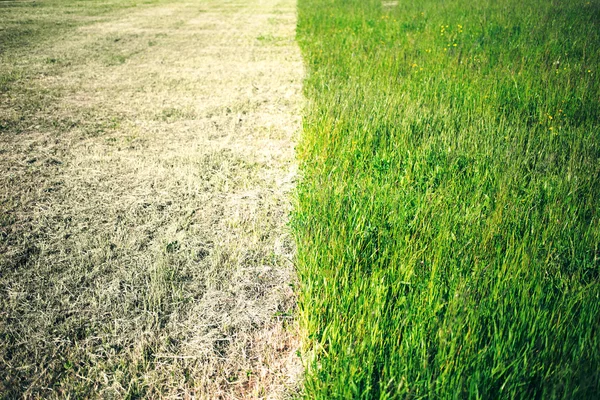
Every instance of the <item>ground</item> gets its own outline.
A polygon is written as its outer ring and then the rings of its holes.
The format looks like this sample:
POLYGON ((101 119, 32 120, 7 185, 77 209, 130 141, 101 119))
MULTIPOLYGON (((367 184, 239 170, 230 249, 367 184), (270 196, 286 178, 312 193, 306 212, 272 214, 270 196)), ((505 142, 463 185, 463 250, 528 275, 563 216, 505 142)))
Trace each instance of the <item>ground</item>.
MULTIPOLYGON (((133 5, 87 16, 76 2, 63 1, 42 9, 66 26, 6 42, 0 54, 0 357, 0 392, 10 397, 70 397, 279 398, 294 394, 301 370, 296 326, 291 317, 295 308, 293 263, 294 245, 287 226, 291 192, 295 182, 294 140, 300 126, 302 63, 295 41, 295 3, 291 0, 172 1, 133 5)), ((0 10, 6 29, 40 25, 44 15, 21 13, 7 1, 0 10)))

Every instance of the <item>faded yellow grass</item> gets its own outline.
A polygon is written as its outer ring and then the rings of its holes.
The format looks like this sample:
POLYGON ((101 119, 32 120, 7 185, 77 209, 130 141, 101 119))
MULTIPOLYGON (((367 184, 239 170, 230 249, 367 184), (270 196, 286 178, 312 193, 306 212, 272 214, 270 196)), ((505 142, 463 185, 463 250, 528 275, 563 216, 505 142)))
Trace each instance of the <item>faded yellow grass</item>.
POLYGON ((294 392, 300 370, 293 314, 293 242, 286 225, 295 173, 293 140, 298 128, 302 63, 294 41, 295 5, 291 1, 177 2, 116 15, 114 19, 88 25, 27 55, 26 61, 3 58, 2 65, 31 72, 6 93, 0 112, 8 127, 1 135, 0 183, 2 202, 1 313, 3 391, 33 397, 58 397, 75 393, 122 397, 136 393, 151 397, 245 398, 279 398, 294 392))

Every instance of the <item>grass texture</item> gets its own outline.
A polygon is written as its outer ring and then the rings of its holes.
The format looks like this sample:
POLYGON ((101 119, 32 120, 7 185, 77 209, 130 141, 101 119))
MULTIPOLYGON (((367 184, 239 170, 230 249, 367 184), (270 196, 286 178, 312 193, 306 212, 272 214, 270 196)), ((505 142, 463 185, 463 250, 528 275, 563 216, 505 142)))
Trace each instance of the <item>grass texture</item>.
POLYGON ((306 397, 315 399, 476 398, 593 398, 600 390, 600 226, 600 85, 600 1, 499 0, 495 1, 435 0, 384 2, 369 0, 299 0, 298 38, 306 61, 304 135, 298 150, 302 175, 293 222, 298 246, 299 318, 305 335, 306 397))
POLYGON ((299 343, 291 313, 295 310, 293 261, 294 241, 287 225, 295 168, 293 137, 300 126, 302 59, 295 41, 295 0, 82 0, 0 1, 0 399, 180 399, 221 400, 278 398, 295 392, 301 365, 295 353, 299 343))

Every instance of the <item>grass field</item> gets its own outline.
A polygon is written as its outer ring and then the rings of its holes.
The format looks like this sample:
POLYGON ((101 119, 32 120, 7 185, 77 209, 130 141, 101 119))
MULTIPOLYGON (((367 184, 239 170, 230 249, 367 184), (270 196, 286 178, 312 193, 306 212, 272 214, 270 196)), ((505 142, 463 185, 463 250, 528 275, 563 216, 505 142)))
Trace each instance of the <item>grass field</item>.
POLYGON ((299 0, 298 39, 306 61, 304 135, 298 150, 302 175, 293 222, 298 247, 299 319, 305 340, 306 396, 311 399, 476 398, 596 398, 600 389, 600 1, 537 0, 451 1, 299 0))
POLYGON ((295 308, 293 263, 294 243, 287 224, 295 172, 293 139, 300 126, 302 62, 295 40, 295 1, 283 0, 55 0, 33 1, 0 1, 0 398, 188 398, 205 399, 280 398, 295 391, 301 366, 297 356, 298 338, 291 316, 295 308))

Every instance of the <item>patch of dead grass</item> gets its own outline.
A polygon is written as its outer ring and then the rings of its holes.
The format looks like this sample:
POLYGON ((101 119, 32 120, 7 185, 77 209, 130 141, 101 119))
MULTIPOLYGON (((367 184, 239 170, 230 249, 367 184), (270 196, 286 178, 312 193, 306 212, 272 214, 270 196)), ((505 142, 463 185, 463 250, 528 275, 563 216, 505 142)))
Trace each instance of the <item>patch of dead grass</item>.
POLYGON ((51 46, 36 47, 26 60, 4 57, 1 65, 25 72, 2 91, 0 151, 0 240, 0 341, 0 390, 10 396, 42 397, 87 396, 118 397, 277 398, 294 392, 300 367, 295 353, 298 345, 293 313, 293 243, 286 225, 295 170, 292 139, 299 126, 301 60, 294 43, 293 3, 274 1, 178 2, 114 16, 84 27, 51 46), (289 38, 273 47, 255 40, 259 35, 289 38))

